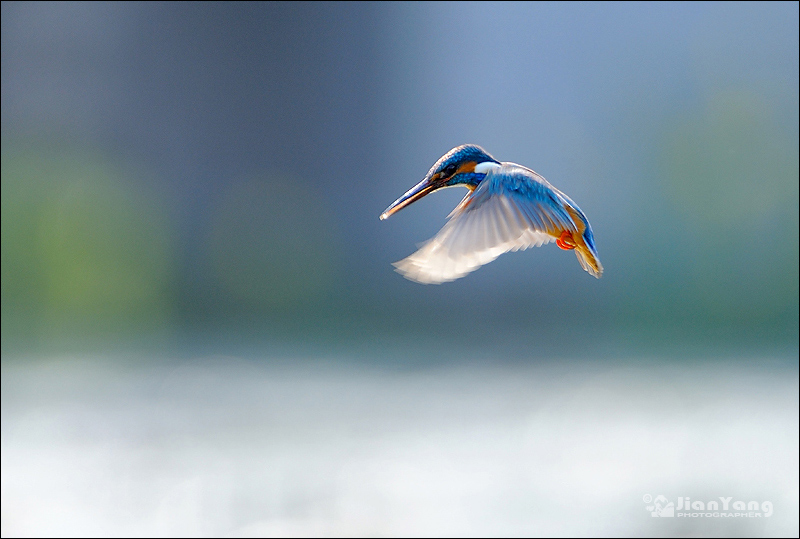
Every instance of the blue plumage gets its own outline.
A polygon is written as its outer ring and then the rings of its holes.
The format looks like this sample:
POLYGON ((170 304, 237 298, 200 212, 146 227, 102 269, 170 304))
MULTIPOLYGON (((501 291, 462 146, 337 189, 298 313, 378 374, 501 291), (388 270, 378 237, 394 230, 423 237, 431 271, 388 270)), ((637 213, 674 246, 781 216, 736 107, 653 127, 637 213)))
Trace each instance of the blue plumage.
POLYGON ((531 169, 512 163, 500 163, 477 145, 464 145, 453 149, 437 161, 422 181, 397 200, 380 216, 382 220, 435 190, 461 184, 471 190, 451 214, 451 218, 438 234, 412 255, 395 264, 398 271, 411 280, 427 284, 454 280, 489 262, 504 252, 532 247, 555 241, 560 248, 575 251, 581 266, 592 275, 599 278, 603 270, 598 258, 591 226, 580 208, 568 197, 531 169))

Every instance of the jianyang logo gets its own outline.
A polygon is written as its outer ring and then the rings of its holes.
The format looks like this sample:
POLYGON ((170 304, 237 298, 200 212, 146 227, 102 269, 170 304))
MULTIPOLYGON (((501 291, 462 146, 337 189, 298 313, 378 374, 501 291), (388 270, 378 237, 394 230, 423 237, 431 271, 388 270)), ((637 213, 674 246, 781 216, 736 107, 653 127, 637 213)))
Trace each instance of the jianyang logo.
POLYGON ((705 501, 699 500, 693 500, 689 497, 678 497, 677 505, 663 495, 659 495, 654 498, 649 494, 645 494, 642 499, 646 505, 646 510, 654 517, 710 518, 748 518, 771 517, 773 513, 773 506, 771 501, 743 501, 739 500, 733 501, 733 497, 720 497, 716 500, 705 501))

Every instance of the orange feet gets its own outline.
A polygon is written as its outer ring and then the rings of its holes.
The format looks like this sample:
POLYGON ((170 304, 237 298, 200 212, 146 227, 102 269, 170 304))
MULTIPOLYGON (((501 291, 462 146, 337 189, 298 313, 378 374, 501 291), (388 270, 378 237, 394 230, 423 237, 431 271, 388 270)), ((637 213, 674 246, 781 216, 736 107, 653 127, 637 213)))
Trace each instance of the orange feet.
POLYGON ((571 250, 576 248, 576 244, 570 232, 566 230, 564 230, 561 235, 556 241, 557 245, 562 249, 567 250, 571 250))

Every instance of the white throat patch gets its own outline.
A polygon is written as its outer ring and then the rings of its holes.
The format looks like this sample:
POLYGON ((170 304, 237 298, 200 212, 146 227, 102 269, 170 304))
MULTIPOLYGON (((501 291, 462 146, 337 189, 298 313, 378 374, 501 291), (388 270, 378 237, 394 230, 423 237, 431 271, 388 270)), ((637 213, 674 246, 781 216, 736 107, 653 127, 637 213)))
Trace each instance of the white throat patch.
POLYGON ((491 171, 501 168, 501 165, 494 162, 488 161, 475 165, 475 172, 481 174, 487 174, 491 171))

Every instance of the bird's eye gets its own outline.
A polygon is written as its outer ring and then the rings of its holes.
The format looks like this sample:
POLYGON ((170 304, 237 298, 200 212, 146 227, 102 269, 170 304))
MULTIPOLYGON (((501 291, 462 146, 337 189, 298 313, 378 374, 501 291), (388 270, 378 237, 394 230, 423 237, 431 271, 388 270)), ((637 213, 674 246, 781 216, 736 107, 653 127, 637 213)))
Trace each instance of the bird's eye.
POLYGON ((456 172, 457 168, 455 164, 451 164, 447 166, 442 170, 442 177, 449 177, 453 175, 456 172))

